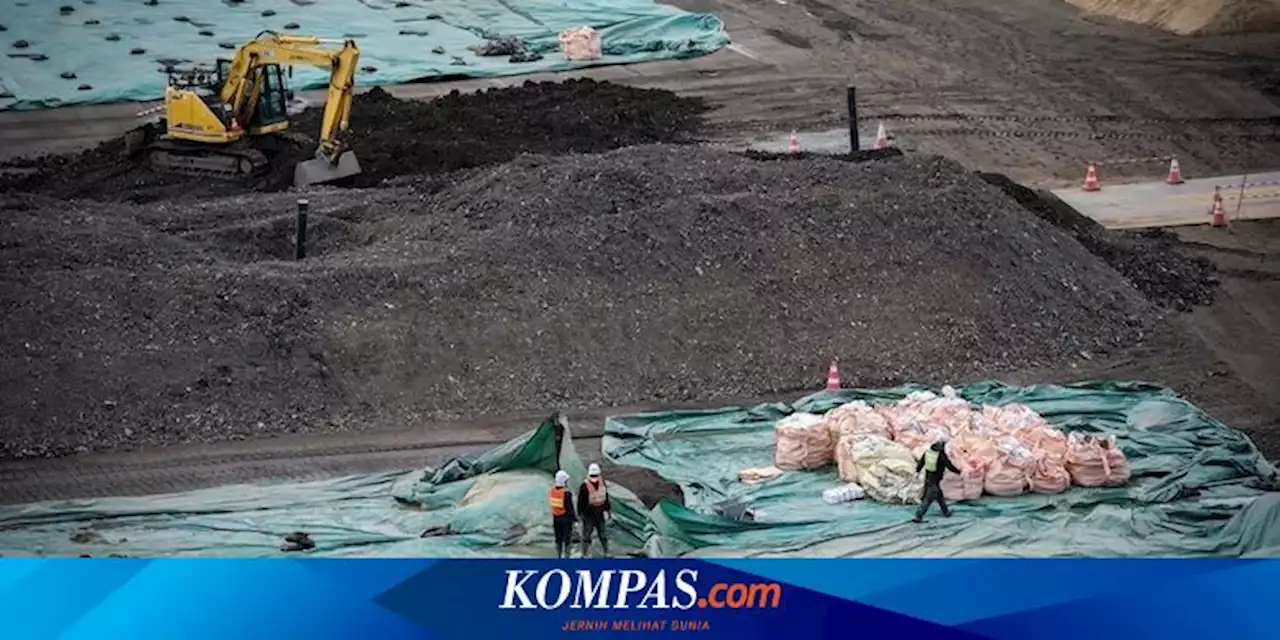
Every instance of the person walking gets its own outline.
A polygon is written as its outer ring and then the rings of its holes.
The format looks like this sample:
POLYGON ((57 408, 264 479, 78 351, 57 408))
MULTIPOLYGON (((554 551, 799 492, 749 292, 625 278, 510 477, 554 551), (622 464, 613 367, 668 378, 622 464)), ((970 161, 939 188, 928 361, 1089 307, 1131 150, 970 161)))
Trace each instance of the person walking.
POLYGON ((567 489, 570 479, 569 473, 559 469, 554 476, 554 485, 549 494, 549 503, 553 521, 553 528, 555 539, 557 558, 570 558, 570 550, 573 528, 577 518, 574 507, 572 493, 567 489))
POLYGON ((937 502, 944 517, 950 517, 951 513, 940 486, 945 470, 949 470, 957 474, 962 473, 952 464, 945 450, 946 440, 940 440, 927 449, 917 462, 917 472, 925 471, 925 479, 921 503, 912 521, 918 523, 923 522, 924 516, 933 502, 937 502))
POLYGON ((588 469, 588 478, 581 486, 578 498, 578 510, 582 518, 582 557, 587 557, 594 533, 598 533, 604 557, 608 557, 608 543, 606 531, 606 522, 612 517, 610 500, 606 483, 602 478, 599 465, 592 463, 588 469))

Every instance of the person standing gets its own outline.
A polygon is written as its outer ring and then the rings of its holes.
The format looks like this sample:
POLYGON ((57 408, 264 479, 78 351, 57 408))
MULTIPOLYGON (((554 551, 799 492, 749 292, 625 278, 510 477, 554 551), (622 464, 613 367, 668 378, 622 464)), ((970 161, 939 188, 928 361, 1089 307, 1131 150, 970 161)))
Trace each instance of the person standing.
POLYGON ((554 476, 554 485, 549 494, 549 503, 553 521, 553 528, 555 539, 557 558, 570 558, 570 548, 573 528, 577 518, 574 507, 572 494, 567 488, 570 478, 569 473, 559 469, 554 476))
POLYGON ((606 483, 602 478, 599 465, 592 463, 588 469, 588 478, 581 486, 578 498, 578 510, 582 518, 582 557, 587 557, 594 533, 598 533, 601 544, 603 555, 608 557, 608 544, 606 530, 606 522, 612 517, 610 500, 606 483))
POLYGON ((944 440, 940 440, 927 449, 917 462, 917 472, 925 471, 925 479, 921 503, 912 521, 918 523, 922 522, 925 514, 933 502, 937 502, 944 517, 950 517, 951 513, 947 504, 940 485, 945 470, 949 470, 957 474, 962 473, 952 463, 946 453, 944 440))

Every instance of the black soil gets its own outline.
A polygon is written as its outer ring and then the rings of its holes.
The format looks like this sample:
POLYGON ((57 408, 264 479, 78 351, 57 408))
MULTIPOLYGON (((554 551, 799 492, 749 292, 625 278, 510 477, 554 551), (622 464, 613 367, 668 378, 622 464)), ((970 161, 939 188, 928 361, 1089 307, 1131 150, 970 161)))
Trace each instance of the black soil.
MULTIPOLYGON (((398 100, 379 88, 356 96, 352 110, 350 140, 364 172, 339 186, 369 186, 398 175, 439 173, 504 162, 524 153, 598 152, 636 144, 688 142, 694 137, 707 106, 699 99, 685 98, 665 90, 635 88, 585 79, 554 83, 533 83, 470 94, 453 93, 428 102, 398 100)), ((124 157, 124 139, 114 139, 80 154, 50 156, 7 164, 36 169, 32 175, 0 176, 0 190, 28 192, 58 198, 141 203, 162 200, 196 199, 244 193, 281 191, 291 186, 293 164, 310 156, 312 149, 285 146, 267 177, 248 184, 157 174, 144 167, 140 157, 124 157)), ((295 117, 292 133, 315 136, 321 127, 322 111, 314 107, 295 117)))
POLYGON ((1029 211, 1052 224, 1069 232, 1084 246, 1120 273, 1149 298, 1158 303, 1183 311, 1211 303, 1218 285, 1216 270, 1212 260, 1184 252, 1174 234, 1161 230, 1126 232, 1109 230, 1065 204, 1048 192, 1033 190, 1013 182, 1002 174, 979 174, 987 182, 1000 188, 1029 211))
POLYGON ((223 199, 131 205, 10 198, 0 214, 0 307, 4 312, 0 350, 0 456, 17 457, 283 433, 409 427, 425 419, 657 402, 714 400, 820 387, 830 358, 839 356, 847 383, 954 382, 1003 370, 1059 365, 1140 342, 1155 316, 1143 296, 1069 235, 1023 210, 1018 203, 954 163, 934 158, 897 157, 859 164, 824 158, 769 162, 688 146, 650 145, 597 155, 525 156, 505 164, 436 177, 401 177, 389 188, 313 191, 311 259, 290 262, 289 194, 255 194, 223 199))

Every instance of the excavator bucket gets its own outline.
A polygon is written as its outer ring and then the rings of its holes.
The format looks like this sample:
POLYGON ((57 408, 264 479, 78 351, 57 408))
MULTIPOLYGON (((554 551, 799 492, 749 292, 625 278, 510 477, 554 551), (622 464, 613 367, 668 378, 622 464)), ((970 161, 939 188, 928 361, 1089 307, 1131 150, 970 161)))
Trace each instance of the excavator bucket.
POLYGON ((295 168, 294 184, 298 187, 304 187, 314 184, 325 183, 360 174, 362 170, 353 151, 347 151, 340 154, 336 163, 332 162, 325 158, 319 157, 298 163, 295 168))

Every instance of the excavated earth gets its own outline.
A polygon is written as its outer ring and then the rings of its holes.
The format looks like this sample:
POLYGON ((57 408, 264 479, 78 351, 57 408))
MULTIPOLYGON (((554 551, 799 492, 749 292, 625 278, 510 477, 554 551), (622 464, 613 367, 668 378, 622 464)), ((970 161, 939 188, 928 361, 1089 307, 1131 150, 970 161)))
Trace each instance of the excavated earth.
MULTIPOLYGON (((595 152, 639 144, 689 141, 708 107, 700 99, 681 97, 667 90, 643 89, 585 79, 557 83, 544 82, 466 94, 455 92, 429 102, 397 100, 378 87, 354 98, 351 141, 364 173, 345 181, 342 186, 372 186, 389 177, 405 174, 437 173, 504 162, 522 153, 595 152)), ((293 164, 310 156, 315 147, 289 148, 275 158, 270 173, 248 184, 158 174, 148 169, 141 157, 124 157, 125 141, 119 137, 79 154, 47 156, 4 163, 27 172, 0 176, 0 191, 21 191, 68 199, 86 199, 140 203, 164 200, 196 199, 252 192, 279 192, 291 187, 293 164)), ((296 117, 290 131, 309 135, 319 130, 323 111, 312 107, 296 117)))
POLYGON ((435 176, 402 176, 377 189, 330 189, 312 192, 310 258, 292 262, 292 195, 283 193, 138 205, 58 201, 31 194, 5 199, 0 265, 5 341, 0 344, 0 438, 9 457, 292 432, 403 427, 429 417, 490 415, 528 410, 711 399, 808 388, 829 357, 840 357, 848 383, 947 382, 993 370, 1048 366, 1141 343, 1159 314, 1144 296, 1067 233, 1028 213, 1004 193, 949 160, 901 156, 858 164, 831 158, 764 160, 689 146, 647 145, 596 155, 522 156, 506 164, 435 176))

